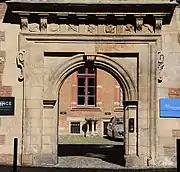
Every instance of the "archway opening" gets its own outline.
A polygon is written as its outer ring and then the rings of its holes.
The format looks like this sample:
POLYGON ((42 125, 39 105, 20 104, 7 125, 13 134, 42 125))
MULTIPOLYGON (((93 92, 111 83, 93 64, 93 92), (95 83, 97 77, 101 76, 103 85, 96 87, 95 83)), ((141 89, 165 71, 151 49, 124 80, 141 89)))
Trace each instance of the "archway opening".
POLYGON ((74 70, 64 81, 59 92, 59 104, 58 139, 59 157, 60 161, 66 159, 66 164, 70 163, 72 167, 72 157, 79 161, 84 161, 84 159, 96 159, 96 161, 101 161, 102 168, 110 163, 114 166, 124 166, 124 122, 124 109, 123 102, 125 98, 123 85, 120 80, 111 72, 105 70, 104 68, 97 65, 90 66, 82 65, 74 70))

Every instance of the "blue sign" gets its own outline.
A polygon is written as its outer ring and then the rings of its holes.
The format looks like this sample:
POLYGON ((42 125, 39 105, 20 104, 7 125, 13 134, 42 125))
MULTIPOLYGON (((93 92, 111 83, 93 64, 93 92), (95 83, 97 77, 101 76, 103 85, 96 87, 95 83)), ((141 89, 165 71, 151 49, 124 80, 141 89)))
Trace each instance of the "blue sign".
POLYGON ((164 98, 160 99, 160 117, 173 118, 180 118, 180 98, 164 98))

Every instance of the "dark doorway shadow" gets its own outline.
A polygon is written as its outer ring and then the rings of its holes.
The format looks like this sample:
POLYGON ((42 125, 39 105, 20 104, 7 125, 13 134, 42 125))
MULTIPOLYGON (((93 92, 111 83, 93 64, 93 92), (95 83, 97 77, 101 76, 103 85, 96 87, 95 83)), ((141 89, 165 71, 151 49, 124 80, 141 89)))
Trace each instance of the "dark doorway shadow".
POLYGON ((98 158, 104 161, 119 165, 124 166, 125 166, 124 151, 125 153, 124 145, 103 144, 59 144, 58 147, 58 156, 82 156, 87 157, 98 158))

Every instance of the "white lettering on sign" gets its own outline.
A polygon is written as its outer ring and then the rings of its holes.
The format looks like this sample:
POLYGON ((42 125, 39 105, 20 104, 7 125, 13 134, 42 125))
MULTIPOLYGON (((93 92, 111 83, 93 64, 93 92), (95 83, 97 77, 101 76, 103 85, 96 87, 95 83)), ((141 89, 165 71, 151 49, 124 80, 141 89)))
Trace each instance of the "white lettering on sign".
POLYGON ((168 104, 167 104, 164 106, 168 109, 173 110, 180 110, 180 106, 172 106, 168 104))
POLYGON ((12 102, 10 101, 0 101, 0 107, 7 106, 12 106, 12 102))

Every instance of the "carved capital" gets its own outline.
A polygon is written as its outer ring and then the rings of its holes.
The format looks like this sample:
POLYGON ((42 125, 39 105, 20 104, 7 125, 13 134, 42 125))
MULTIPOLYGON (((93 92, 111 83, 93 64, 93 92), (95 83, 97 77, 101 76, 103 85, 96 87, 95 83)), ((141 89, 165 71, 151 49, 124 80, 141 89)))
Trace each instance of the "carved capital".
POLYGON ((136 32, 142 32, 143 21, 143 17, 137 17, 136 20, 136 32))
POLYGON ((17 56, 16 59, 16 63, 18 68, 20 69, 21 73, 19 77, 18 78, 19 82, 22 82, 24 79, 24 55, 25 51, 19 51, 17 56))
POLYGON ((42 32, 46 32, 47 30, 47 17, 45 16, 41 16, 40 19, 40 31, 42 32))
POLYGON ((155 32, 159 33, 160 32, 161 32, 162 25, 163 19, 164 18, 160 17, 155 16, 155 32))
POLYGON ((163 79, 162 72, 162 71, 164 67, 164 54, 163 56, 162 52, 158 52, 158 83, 161 83, 163 79))
POLYGON ((21 31, 25 32, 28 31, 28 16, 20 16, 21 24, 20 25, 21 31))

